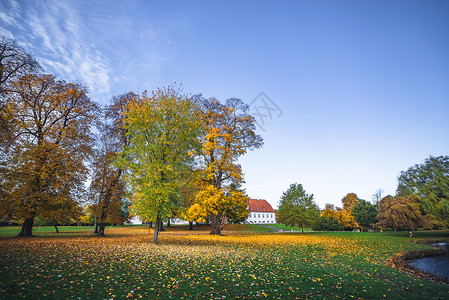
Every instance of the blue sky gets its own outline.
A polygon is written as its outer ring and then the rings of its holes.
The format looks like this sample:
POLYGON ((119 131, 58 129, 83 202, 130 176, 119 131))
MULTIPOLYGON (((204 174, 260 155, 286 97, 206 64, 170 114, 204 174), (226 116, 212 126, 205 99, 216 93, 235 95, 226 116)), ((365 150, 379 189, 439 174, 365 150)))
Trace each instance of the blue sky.
POLYGON ((340 199, 350 192, 354 192, 361 198, 371 201, 371 195, 380 187, 387 195, 395 192, 398 173, 430 156, 449 155, 449 0, 400 1, 202 1, 20 1, 2 0, 0 4, 0 34, 15 39, 42 63, 46 72, 53 73, 66 80, 77 80, 87 85, 93 100, 106 105, 112 96, 131 91, 140 92, 180 82, 188 94, 202 93, 206 97, 216 97, 222 100, 232 97, 240 98, 251 106, 252 113, 266 113, 265 119, 258 116, 259 132, 264 138, 264 146, 240 159, 245 174, 246 186, 249 196, 266 199, 276 208, 281 194, 293 183, 301 183, 308 193, 314 193, 316 202, 322 209, 326 203, 341 205, 340 199), (272 109, 269 117, 263 100, 272 109), (265 96, 256 98, 263 91, 265 96))

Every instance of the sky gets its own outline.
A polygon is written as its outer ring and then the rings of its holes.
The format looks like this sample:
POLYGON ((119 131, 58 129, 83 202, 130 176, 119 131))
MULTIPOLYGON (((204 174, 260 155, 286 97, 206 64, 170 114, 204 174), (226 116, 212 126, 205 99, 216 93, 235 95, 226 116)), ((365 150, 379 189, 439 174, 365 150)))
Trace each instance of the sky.
POLYGON ((257 122, 257 132, 264 138, 264 147, 248 153, 239 159, 245 175, 244 187, 251 198, 266 199, 275 209, 283 193, 294 183, 302 184, 308 194, 314 194, 315 201, 322 209, 327 202, 341 207, 341 198, 353 191, 360 198, 370 201, 376 190, 382 189, 385 195, 395 193, 398 174, 431 156, 449 155, 449 0, 309 1, 127 1, 1 0, 0 5, 0 35, 14 39, 41 63, 45 71, 67 81, 78 81, 88 86, 92 100, 106 105, 112 97, 131 91, 138 93, 181 83, 186 93, 218 98, 222 101, 232 97, 240 98, 248 105, 257 122))

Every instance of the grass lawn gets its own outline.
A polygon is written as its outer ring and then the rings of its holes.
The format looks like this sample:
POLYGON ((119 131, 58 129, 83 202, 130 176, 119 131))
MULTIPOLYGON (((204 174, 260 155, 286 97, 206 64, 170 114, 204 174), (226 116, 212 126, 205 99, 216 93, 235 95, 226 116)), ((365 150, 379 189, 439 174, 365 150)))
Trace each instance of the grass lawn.
MULTIPOLYGON (((0 238, 0 269, 2 276, 0 283, 0 299, 32 298, 73 299, 154 298, 173 299, 246 299, 266 297, 277 299, 311 298, 320 299, 327 298, 396 299, 449 299, 449 285, 436 283, 386 266, 384 262, 394 255, 411 249, 427 249, 426 245, 411 243, 406 232, 362 233, 353 232, 331 233, 261 233, 249 234, 251 228, 244 226, 231 226, 222 238, 207 234, 210 229, 206 226, 197 227, 194 232, 187 231, 186 227, 174 226, 161 233, 159 245, 152 245, 147 226, 131 226, 127 227, 108 227, 106 231, 107 237, 99 238, 91 235, 91 228, 73 228, 58 235, 50 231, 36 233, 39 237, 27 238, 0 238)), ((434 240, 448 239, 449 231, 430 232, 416 232, 416 239, 430 238, 434 240)))
MULTIPOLYGON (((267 225, 288 231, 292 231, 290 230, 297 231, 301 232, 301 228, 300 227, 288 226, 287 226, 283 224, 267 224, 267 225)), ((309 228, 304 228, 304 232, 309 231, 313 231, 309 228)))

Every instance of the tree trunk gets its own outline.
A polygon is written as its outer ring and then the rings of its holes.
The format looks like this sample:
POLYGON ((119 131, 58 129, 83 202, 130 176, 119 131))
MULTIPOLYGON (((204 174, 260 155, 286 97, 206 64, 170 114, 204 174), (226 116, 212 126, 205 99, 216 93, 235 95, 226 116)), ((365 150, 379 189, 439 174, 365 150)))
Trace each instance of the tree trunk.
POLYGON ((99 224, 98 232, 98 236, 104 237, 105 235, 105 228, 106 224, 104 223, 100 223, 102 224, 99 224))
POLYGON ((160 222, 159 227, 159 231, 165 231, 164 226, 163 228, 163 223, 162 218, 159 218, 159 224, 160 222))
POLYGON ((218 219, 217 214, 216 216, 215 214, 211 216, 211 230, 210 234, 218 235, 219 234, 218 231, 219 233, 218 226, 218 219))
POLYGON ((189 230, 193 230, 193 221, 189 221, 189 230))
POLYGON ((171 226, 170 222, 170 218, 168 218, 167 225, 165 226, 170 227, 171 226))
POLYGON ((212 229, 210 234, 219 235, 221 236, 222 234, 222 230, 224 227, 226 223, 227 218, 225 212, 222 217, 222 221, 220 222, 218 222, 218 216, 216 215, 212 215, 211 218, 212 229))
POLYGON ((150 222, 149 225, 148 230, 149 228, 149 234, 151 234, 152 222, 150 222))
POLYGON ((153 222, 149 222, 149 228, 152 228, 153 226, 153 222))
POLYGON ((59 234, 59 232, 58 228, 56 224, 54 224, 54 226, 57 234, 58 232, 59 234))
POLYGON ((159 213, 158 213, 155 225, 154 233, 153 238, 153 243, 156 244, 158 243, 158 235, 160 230, 160 226, 162 223, 161 219, 159 215, 159 213))
POLYGON ((98 234, 98 224, 99 223, 95 222, 94 229, 94 234, 98 234))
POLYGON ((18 235, 18 237, 29 237, 33 236, 32 234, 32 230, 34 222, 34 217, 30 218, 26 218, 23 224, 20 232, 18 235))
POLYGON ((301 232, 304 233, 304 230, 302 225, 301 228, 301 232))

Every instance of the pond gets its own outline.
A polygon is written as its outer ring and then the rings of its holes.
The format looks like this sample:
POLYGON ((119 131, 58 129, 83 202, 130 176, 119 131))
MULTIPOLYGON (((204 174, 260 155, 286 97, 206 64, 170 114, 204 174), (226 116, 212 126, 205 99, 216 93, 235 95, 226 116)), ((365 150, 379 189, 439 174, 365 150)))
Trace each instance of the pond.
POLYGON ((440 277, 444 278, 449 279, 449 243, 436 243, 430 245, 437 246, 442 248, 446 251, 446 255, 443 255, 412 260, 409 264, 423 271, 429 272, 440 277))

